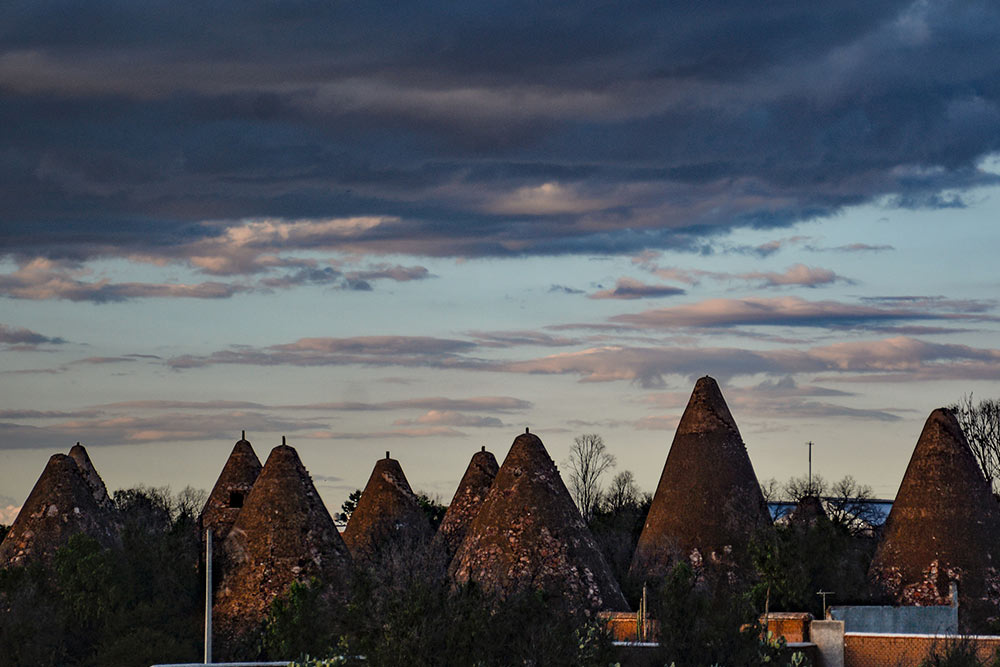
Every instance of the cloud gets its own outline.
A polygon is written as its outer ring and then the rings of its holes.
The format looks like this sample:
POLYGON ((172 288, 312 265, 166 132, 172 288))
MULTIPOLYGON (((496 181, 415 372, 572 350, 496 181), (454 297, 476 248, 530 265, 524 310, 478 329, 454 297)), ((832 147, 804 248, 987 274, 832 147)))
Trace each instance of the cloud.
POLYGON ((428 425, 435 425, 465 427, 501 427, 506 426, 502 421, 494 417, 486 417, 467 415, 458 412, 447 410, 432 410, 415 419, 398 419, 392 423, 397 426, 428 425))
POLYGON ((739 274, 739 278, 758 283, 758 287, 773 287, 793 285, 797 286, 814 287, 830 284, 838 281, 851 282, 828 269, 809 267, 800 263, 789 267, 784 273, 766 272, 754 272, 739 274))
POLYGON ((528 346, 559 347, 579 344, 579 339, 560 336, 554 336, 543 332, 529 331, 503 331, 495 332, 471 331, 467 334, 481 346, 501 348, 528 346))
MULTIPOLYGON (((777 379, 770 379, 753 386, 737 386, 731 384, 725 388, 726 402, 736 415, 744 415, 756 418, 765 418, 812 420, 824 420, 842 418, 871 421, 893 422, 902 420, 899 413, 908 411, 888 408, 855 408, 815 399, 820 398, 844 398, 854 396, 850 393, 814 385, 799 385, 790 375, 777 379)), ((681 409, 687 404, 688 395, 680 392, 670 392, 643 396, 640 402, 661 407, 681 409)))
MULTIPOLYGON (((529 13, 503 4, 470 18, 432 1, 418 15, 309 1, 276 10, 266 3, 220 3, 209 15, 183 5, 137 5, 101 0, 54 14, 43 6, 19 5, 6 14, 0 34, 0 85, 6 97, 0 123, 19 130, 0 137, 0 248, 17 260, 114 258, 182 264, 215 276, 263 275, 314 284, 292 256, 312 250, 461 257, 633 252, 652 247, 702 251, 726 230, 743 227, 778 229, 865 202, 922 207, 962 206, 969 188, 998 181, 983 159, 1000 150, 1000 92, 985 85, 1000 54, 1000 9, 986 1, 850 3, 833 8, 782 3, 765 22, 755 7, 706 7, 695 16, 682 6, 631 4, 619 12, 592 3, 571 14, 547 7, 529 13), (273 26, 266 52, 246 40, 273 26)), ((220 299, 233 283, 106 285, 72 278, 21 289, 83 300, 173 296, 220 299)), ((748 249, 759 257, 781 251, 777 241, 748 249)), ((372 281, 359 277, 343 284, 360 290, 372 281)))
POLYGON ((65 339, 58 337, 49 337, 28 329, 20 327, 14 327, 0 323, 0 344, 20 346, 27 346, 33 348, 36 346, 44 344, 52 344, 56 345, 66 343, 65 339))
POLYGON ((560 293, 572 295, 580 294, 584 294, 586 291, 562 285, 553 284, 549 287, 548 292, 551 293, 560 293))
POLYGON ((629 278, 619 278, 614 289, 601 290, 588 296, 592 299, 622 299, 629 300, 645 298, 658 298, 681 295, 686 293, 684 289, 666 285, 651 285, 629 278))
POLYGON ((0 410, 0 419, 40 420, 90 418, 101 414, 101 411, 96 409, 63 411, 53 410, 11 409, 0 410))
MULTIPOLYGON (((8 422, 0 422, 0 449, 52 448, 52 442, 73 442, 80 441, 92 446, 111 445, 138 445, 148 443, 217 440, 231 440, 240 429, 259 432, 297 433, 304 430, 317 428, 317 423, 307 420, 287 420, 263 412, 235 410, 201 414, 186 412, 167 412, 155 415, 99 414, 93 417, 84 410, 79 418, 72 418, 37 427, 8 422)), ((24 417, 31 420, 38 417, 24 417)))
POLYGON ((253 433, 285 433, 301 439, 351 439, 389 437, 457 437, 463 435, 453 427, 490 428, 504 426, 504 422, 489 413, 504 415, 524 412, 534 406, 531 402, 507 396, 476 396, 456 399, 436 396, 428 396, 378 403, 316 403, 293 405, 270 405, 246 401, 212 400, 138 400, 102 404, 74 410, 48 411, 12 408, 0 410, 0 449, 51 448, 53 442, 81 441, 91 445, 141 445, 149 443, 233 440, 243 429, 253 438, 253 433), (393 429, 365 434, 333 431, 325 421, 326 412, 390 412, 422 411, 416 418, 396 418, 393 429), (473 411, 482 413, 476 417, 465 413, 473 411))
MULTIPOLYGON (((381 264, 345 272, 332 266, 322 266, 314 260, 292 260, 259 255, 245 264, 234 263, 223 257, 191 257, 190 264, 200 270, 219 275, 250 274, 293 267, 293 271, 280 275, 260 278, 256 283, 209 281, 189 284, 179 283, 114 282, 109 278, 89 281, 82 279, 91 272, 76 262, 60 261, 37 257, 21 263, 15 271, 0 275, 0 296, 17 299, 87 301, 98 303, 120 302, 143 298, 174 298, 225 299, 242 293, 316 285, 325 285, 340 289, 357 290, 370 290, 372 282, 383 280, 402 282, 427 279, 433 277, 425 267, 381 264)), ((172 260, 166 258, 132 255, 131 260, 164 264, 172 260)), ((250 257, 251 253, 241 253, 241 257, 250 257)))
POLYGON ((17 505, 15 500, 7 496, 2 496, 0 499, 0 524, 7 525, 13 524, 23 505, 17 505))
POLYGON ((220 364, 313 366, 318 365, 344 365, 353 364, 377 366, 456 367, 478 363, 461 355, 477 347, 474 342, 430 337, 396 336, 368 336, 347 338, 303 338, 294 343, 277 345, 264 348, 237 348, 216 352, 207 356, 186 355, 169 359, 167 363, 175 369, 195 368, 220 364))
POLYGON ((192 284, 172 283, 114 283, 107 279, 87 282, 76 277, 86 272, 81 269, 73 269, 47 259, 36 258, 20 266, 14 273, 0 275, 0 296, 17 299, 36 300, 63 299, 76 302, 87 301, 98 303, 120 302, 136 298, 176 298, 223 299, 248 290, 247 286, 212 281, 192 284))
POLYGON ((730 348, 684 347, 641 347, 607 346, 502 364, 496 369, 514 373, 578 375, 585 382, 629 381, 645 387, 663 387, 665 376, 679 376, 692 379, 707 373, 723 379, 761 374, 781 376, 805 373, 870 374, 882 377, 910 378, 928 375, 952 375, 971 366, 980 368, 971 378, 992 378, 1000 376, 1000 350, 977 348, 961 345, 930 343, 906 337, 895 337, 881 340, 840 343, 803 349, 754 350, 730 348))
POLYGON ((743 245, 726 249, 730 252, 753 255, 762 258, 768 257, 787 247, 795 245, 800 245, 809 240, 809 237, 799 235, 790 237, 772 240, 755 246, 743 245))
POLYGON ((978 303, 962 304, 950 301, 915 303, 880 303, 876 305, 860 305, 831 301, 810 301, 793 296, 771 298, 749 297, 738 299, 711 299, 695 303, 614 316, 609 320, 617 324, 644 329, 708 328, 731 327, 740 325, 769 326, 858 328, 894 322, 926 320, 956 321, 981 319, 990 320, 978 303))
MULTIPOLYGON (((634 264, 660 278, 697 286, 703 279, 722 281, 740 280, 755 283, 757 287, 763 288, 793 285, 811 287, 815 287, 840 281, 850 283, 851 281, 828 269, 809 267, 800 263, 790 266, 784 273, 770 272, 750 272, 737 274, 731 273, 658 266, 656 260, 660 257, 660 253, 642 253, 632 258, 634 264)), ((793 237, 789 239, 776 241, 764 245, 777 248, 790 241, 797 241, 808 237, 793 237)))
POLYGON ((95 407, 104 410, 260 410, 269 409, 269 406, 255 402, 219 400, 209 401, 150 400, 136 400, 103 404, 95 407))
POLYGON ((415 427, 401 428, 381 431, 357 432, 316 431, 300 436, 305 438, 329 440, 381 440, 401 438, 457 437, 466 437, 465 433, 456 430, 447 426, 429 426, 425 427, 415 427))
POLYGON ((417 397, 401 400, 374 403, 364 402, 328 402, 320 403, 267 405, 255 402, 219 400, 205 401, 143 400, 111 403, 94 406, 96 410, 245 410, 349 412, 356 411, 427 410, 436 411, 473 411, 503 413, 522 412, 534 406, 531 402, 512 397, 498 396, 484 396, 457 399, 442 397, 417 397))
POLYGON ((820 247, 812 245, 805 246, 806 250, 818 252, 829 251, 847 253, 870 252, 882 252, 895 250, 894 246, 886 244, 877 244, 877 245, 862 243, 852 243, 843 245, 830 247, 820 247))

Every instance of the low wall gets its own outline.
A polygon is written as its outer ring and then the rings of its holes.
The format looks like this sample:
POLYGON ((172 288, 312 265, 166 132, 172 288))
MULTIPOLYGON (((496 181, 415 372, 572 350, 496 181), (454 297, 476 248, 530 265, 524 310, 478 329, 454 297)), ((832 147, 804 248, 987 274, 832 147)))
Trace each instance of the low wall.
POLYGON ((947 634, 958 634, 958 606, 832 606, 828 613, 830 619, 844 621, 846 633, 926 634, 932 635, 947 634))
POLYGON ((647 618, 641 628, 637 612, 599 612, 598 617, 606 623, 613 640, 617 642, 655 642, 659 635, 659 622, 647 618))
POLYGON ((993 656, 994 652, 1000 649, 1000 636, 966 636, 948 635, 865 633, 846 633, 844 637, 844 667, 914 667, 934 652, 942 653, 951 642, 964 641, 972 642, 976 646, 979 657, 984 660, 993 656))
POLYGON ((770 632, 774 638, 784 638, 787 643, 800 643, 809 641, 809 626, 813 619, 812 614, 805 612, 772 612, 760 617, 760 622, 765 632, 770 632))

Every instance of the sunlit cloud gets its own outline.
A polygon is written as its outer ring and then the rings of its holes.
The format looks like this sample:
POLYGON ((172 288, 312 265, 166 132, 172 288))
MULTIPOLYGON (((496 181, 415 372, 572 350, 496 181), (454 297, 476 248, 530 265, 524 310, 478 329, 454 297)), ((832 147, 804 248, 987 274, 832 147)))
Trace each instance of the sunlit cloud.
POLYGON ((795 264, 782 273, 770 272, 753 272, 738 274, 735 277, 756 283, 760 287, 796 286, 815 287, 822 285, 827 285, 838 281, 845 282, 851 282, 829 269, 810 267, 803 264, 795 264))
POLYGON ((609 319, 613 322, 641 328, 669 329, 683 327, 729 327, 741 325, 793 326, 804 327, 862 327, 869 324, 921 320, 993 320, 977 307, 964 311, 953 308, 954 304, 944 302, 927 309, 901 304, 858 305, 832 301, 811 301, 794 296, 772 298, 750 297, 739 299, 711 299, 692 304, 668 307, 636 313, 619 315, 609 319))

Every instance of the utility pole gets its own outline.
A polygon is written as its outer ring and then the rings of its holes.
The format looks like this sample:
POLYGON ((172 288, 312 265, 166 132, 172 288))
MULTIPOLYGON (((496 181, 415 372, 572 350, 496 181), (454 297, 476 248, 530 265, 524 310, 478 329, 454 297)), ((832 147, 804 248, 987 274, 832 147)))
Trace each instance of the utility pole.
POLYGON ((808 488, 811 496, 813 492, 812 481, 812 458, 811 454, 814 443, 811 441, 809 441, 806 443, 809 449, 808 452, 808 488))
POLYGON ((835 595, 835 593, 830 591, 825 591, 821 590, 817 592, 817 595, 822 597, 823 603, 823 618, 826 619, 827 615, 827 596, 831 595, 835 595))
POLYGON ((212 664, 212 530, 206 530, 205 571, 206 576, 205 601, 204 655, 204 664, 212 664))

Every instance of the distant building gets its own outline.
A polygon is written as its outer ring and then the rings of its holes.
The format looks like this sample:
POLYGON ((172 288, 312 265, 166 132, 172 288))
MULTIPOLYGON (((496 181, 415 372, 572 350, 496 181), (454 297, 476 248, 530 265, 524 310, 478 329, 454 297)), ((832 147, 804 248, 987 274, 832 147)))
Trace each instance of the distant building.
MULTIPOLYGON (((0 567, 25 565, 33 560, 50 558, 58 548, 65 546, 73 535, 84 533, 107 547, 120 544, 118 513, 103 491, 103 497, 100 492, 104 487, 91 463, 86 475, 74 458, 63 454, 55 454, 49 460, 6 536, 0 546, 0 567)), ((75 451, 76 457, 84 456, 89 464, 85 449, 80 447, 75 451)))
POLYGON ((929 416, 915 447, 884 529, 883 537, 871 565, 871 576, 900 605, 946 605, 951 603, 951 582, 958 582, 959 628, 962 632, 981 631, 988 621, 1000 615, 1000 543, 1000 509, 953 413, 946 409, 937 409, 929 416))
POLYGON ((515 439, 478 513, 472 522, 450 565, 450 575, 459 583, 476 582, 484 589, 502 597, 521 591, 544 590, 570 608, 590 613, 601 610, 626 611, 627 606, 619 586, 563 482, 555 465, 538 436, 526 432, 515 439))
POLYGON ((215 540, 222 542, 235 522, 261 470, 262 466, 251 444, 246 438, 244 431, 240 440, 236 442, 206 502, 199 519, 203 531, 212 529, 215 540))
POLYGON ((293 582, 308 583, 314 576, 333 594, 338 594, 345 583, 351 557, 313 483, 294 448, 283 444, 272 450, 223 544, 227 567, 216 595, 214 609, 221 657, 242 657, 256 650, 240 648, 254 637, 275 598, 285 593, 293 582))
POLYGON ((454 556, 486 498, 499 470, 499 465, 494 455, 484 447, 474 454, 463 476, 438 529, 438 537, 444 546, 449 560, 454 556))
POLYGON ((661 577, 679 560, 686 560, 697 566, 704 563, 732 565, 742 558, 752 533, 771 524, 759 484, 737 426, 715 380, 706 376, 698 380, 675 433, 631 566, 632 575, 661 577))
POLYGON ((379 550, 400 546, 411 546, 429 540, 432 535, 430 520, 419 504, 398 461, 387 456, 376 462, 369 479, 343 533, 343 539, 355 559, 365 560, 374 556, 379 550))

